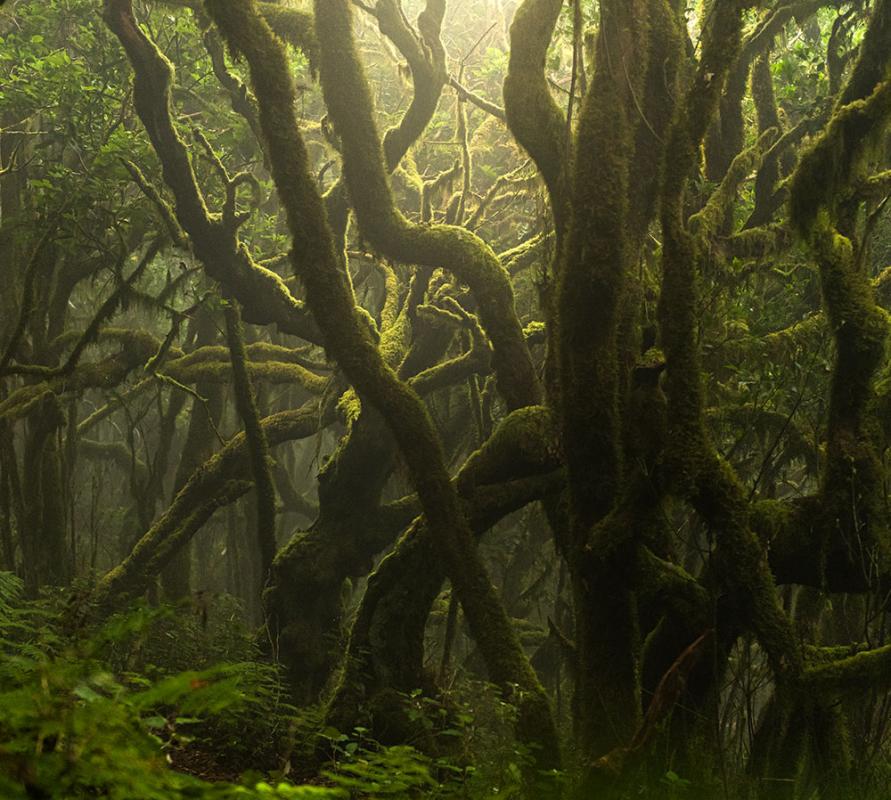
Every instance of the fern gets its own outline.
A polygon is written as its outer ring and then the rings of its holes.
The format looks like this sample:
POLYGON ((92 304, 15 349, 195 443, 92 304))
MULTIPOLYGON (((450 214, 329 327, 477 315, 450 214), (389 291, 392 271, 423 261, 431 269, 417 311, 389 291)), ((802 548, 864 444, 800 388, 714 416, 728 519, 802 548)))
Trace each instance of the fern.
POLYGON ((118 800, 330 800, 348 796, 341 789, 256 783, 251 786, 206 782, 170 769, 168 753, 180 728, 239 713, 239 709, 263 703, 263 689, 255 690, 255 682, 264 675, 261 665, 248 662, 181 672, 154 679, 135 671, 115 671, 113 662, 122 662, 124 650, 139 649, 153 626, 170 614, 162 610, 141 608, 117 616, 86 637, 66 634, 51 601, 23 601, 21 581, 6 573, 0 573, 0 748, 0 796, 6 800, 29 800, 35 797, 64 800, 101 797, 118 800))

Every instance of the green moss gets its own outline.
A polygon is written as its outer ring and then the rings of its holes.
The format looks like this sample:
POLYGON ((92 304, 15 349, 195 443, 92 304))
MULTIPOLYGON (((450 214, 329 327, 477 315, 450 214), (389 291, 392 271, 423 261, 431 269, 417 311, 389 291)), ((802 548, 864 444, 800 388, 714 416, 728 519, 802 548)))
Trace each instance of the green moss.
POLYGON ((348 389, 340 398, 337 403, 337 408, 343 416, 345 421, 348 426, 352 426, 360 417, 362 410, 362 406, 361 401, 354 389, 348 389))
POLYGON ((313 18, 311 13, 291 6, 270 2, 262 2, 258 4, 258 9, 275 34, 290 45, 302 51, 307 58, 313 73, 317 72, 319 53, 318 42, 315 35, 313 18))
MULTIPOLYGON (((246 368, 252 381, 262 381, 274 384, 299 384, 314 394, 321 394, 327 386, 327 381, 318 377, 299 365, 285 362, 271 361, 260 362, 248 361, 246 368)), ((198 361, 190 363, 180 363, 186 359, 178 359, 165 364, 161 371, 167 376, 185 384, 201 382, 226 383, 231 380, 231 361, 198 361)))
POLYGON ((760 162, 769 146, 774 142, 778 134, 777 129, 767 129, 752 146, 739 153, 732 161, 718 187, 711 195, 703 208, 689 219, 688 224, 689 229, 697 238, 699 247, 707 248, 711 246, 711 240, 723 230, 728 214, 737 198, 739 187, 760 162))
POLYGON ((567 176, 569 138, 565 115, 554 99, 546 78, 545 65, 548 51, 563 4, 562 0, 525 0, 516 11, 510 29, 510 56, 503 88, 506 120, 513 135, 535 161, 548 188, 558 241, 562 237, 566 229, 569 214, 567 176))
POLYGON ((891 109, 891 9, 884 3, 877 6, 857 61, 837 106, 823 133, 803 156, 792 180, 789 207, 792 222, 819 262, 823 300, 837 349, 831 382, 826 461, 821 480, 821 499, 844 537, 854 537, 867 548, 877 548, 883 560, 890 554, 882 504, 882 469, 878 452, 879 427, 871 418, 874 405, 874 383, 885 356, 889 316, 876 305, 874 287, 858 261, 853 242, 841 231, 848 231, 855 195, 867 164, 884 135, 891 109))
POLYGON ((276 496, 269 465, 269 445, 259 417, 255 395, 248 371, 243 329, 239 307, 231 301, 226 304, 224 311, 227 339, 230 354, 236 406, 244 428, 256 496, 257 537, 259 545, 263 582, 267 579, 276 551, 276 496))
POLYGON ((834 659, 808 668, 804 673, 803 682, 806 689, 817 692, 824 696, 828 693, 859 692, 887 688, 891 683, 891 644, 877 649, 861 652, 841 658, 834 659))
POLYGON ((552 413, 544 406, 533 406, 514 411, 498 423, 492 434, 478 450, 469 456, 462 468, 458 481, 459 491, 464 491, 467 487, 501 482, 509 478, 518 478, 527 474, 541 472, 544 464, 550 463, 553 469, 560 464, 557 433, 552 413))
POLYGON ((737 4, 715 4, 706 34, 699 69, 679 113, 668 145, 673 156, 667 163, 662 203, 663 245, 662 257, 663 281, 659 310, 662 344, 667 358, 668 438, 665 467, 672 491, 687 498, 716 535, 715 565, 721 585, 744 600, 748 619, 768 657, 778 683, 784 684, 801 672, 801 658, 790 623, 783 610, 761 546, 751 531, 746 493, 731 467, 719 458, 704 429, 700 360, 698 349, 698 261, 695 243, 682 222, 684 188, 696 165, 698 148, 715 109, 722 80, 740 47, 741 9, 737 4))
POLYGON ((622 469, 620 399, 622 380, 618 355, 619 330, 630 265, 635 256, 628 241, 629 185, 635 147, 632 121, 634 92, 638 92, 646 69, 647 17, 642 3, 631 3, 625 9, 611 8, 604 22, 604 39, 599 46, 601 57, 579 115, 571 198, 572 216, 559 266, 554 326, 556 334, 560 413, 578 541, 583 541, 587 527, 610 508, 622 469), (625 55, 635 51, 635 63, 629 77, 610 71, 604 54, 611 51, 625 55), (590 474, 598 475, 597 486, 591 487, 590 474))
POLYGON ((763 259, 781 253, 790 243, 791 233, 785 225, 766 225, 742 230, 732 235, 725 240, 730 258, 751 259, 763 259))
MULTIPOLYGON (((101 602, 138 597, 180 549, 203 525, 215 511, 245 494, 253 485, 246 480, 250 472, 250 459, 244 433, 235 436, 219 451, 193 472, 167 509, 140 539, 128 557, 119 565, 104 575, 96 588, 96 596, 101 602)), ((318 431, 318 409, 314 404, 303 408, 280 412, 264 419, 261 423, 269 446, 312 436, 318 431)))
POLYGON ((871 145, 875 145, 884 120, 891 114, 891 80, 878 86, 869 97, 856 100, 836 111, 824 132, 804 155, 792 179, 789 203, 791 221, 806 240, 813 236, 818 214, 822 208, 834 216, 842 202, 850 196, 851 181, 856 178, 871 145))
POLYGON ((540 398, 540 388, 536 372, 515 311, 513 289, 508 275, 491 249, 476 236, 463 228, 445 225, 414 226, 396 209, 387 179, 382 145, 378 136, 368 87, 361 63, 351 43, 349 28, 341 20, 336 23, 316 10, 316 24, 319 37, 338 41, 337 46, 323 47, 321 69, 322 86, 327 108, 341 138, 343 147, 343 167, 361 233, 379 252, 397 261, 434 268, 445 265, 463 282, 469 286, 478 304, 480 320, 494 347, 493 362, 500 390, 510 409, 536 403, 540 398), (328 26, 323 36, 321 25, 328 26))
MULTIPOLYGON (((271 168, 293 240, 292 257, 325 338, 325 344, 357 391, 382 412, 396 439, 434 535, 438 555, 443 559, 492 678, 506 689, 513 682, 526 691, 520 705, 518 730, 523 740, 539 747, 538 765, 545 769, 558 765, 557 738, 544 692, 530 665, 476 550, 472 535, 445 467, 443 449, 424 405, 387 364, 355 312, 352 296, 339 273, 337 258, 322 199, 318 194, 294 112, 295 94, 284 53, 250 0, 208 0, 207 10, 231 42, 248 61, 264 134, 267 140, 271 168)), ((319 0, 315 5, 316 32, 321 45, 321 79, 329 110, 344 141, 344 163, 360 222, 369 210, 360 211, 359 195, 380 208, 384 225, 399 219, 392 207, 379 144, 375 135, 368 90, 356 53, 351 30, 351 8, 348 0, 319 0), (351 142, 351 132, 359 133, 351 142)), ((371 240, 380 219, 373 217, 371 229, 362 231, 371 240)), ((429 231, 409 228, 423 242, 429 231)), ((447 233, 430 231, 438 243, 447 233)), ((517 336, 523 338, 519 323, 515 321, 517 336)), ((436 263, 450 263, 449 257, 436 263)))

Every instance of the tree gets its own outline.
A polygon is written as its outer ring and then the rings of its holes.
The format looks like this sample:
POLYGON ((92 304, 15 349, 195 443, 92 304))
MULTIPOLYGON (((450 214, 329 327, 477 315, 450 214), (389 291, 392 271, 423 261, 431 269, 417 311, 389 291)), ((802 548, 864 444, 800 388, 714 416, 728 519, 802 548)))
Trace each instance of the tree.
MULTIPOLYGON (((101 614, 141 594, 188 595, 191 542, 219 509, 250 495, 226 535, 226 558, 241 554, 249 579, 239 587, 273 657, 287 666, 297 702, 323 702, 328 723, 402 741, 413 722, 405 698, 418 688, 435 696, 449 671, 460 613, 483 672, 517 708, 516 737, 531 754, 525 780, 530 797, 557 790, 554 777, 566 766, 578 796, 622 796, 645 778, 700 770, 700 742, 711 738, 713 765, 737 745, 767 794, 848 780, 860 759, 850 730, 878 722, 849 699, 887 697, 891 659, 883 638, 889 550, 885 494, 888 140, 891 111, 891 3, 794 3, 536 0, 487 9, 497 21, 483 36, 440 0, 418 1, 413 24, 399 1, 286 3, 104 0, 102 23, 76 10, 20 11, 23 31, 60 19, 89 46, 75 59, 37 34, 27 42, 3 106, 0 251, 18 268, 2 340, 0 501, 5 564, 21 570, 31 591, 102 565, 88 602, 101 614), (118 489, 123 557, 78 559, 84 458, 116 460, 130 476, 118 489), (53 145, 41 128, 42 104, 71 118, 72 135, 56 157, 30 155, 53 145), (331 453, 318 472, 317 507, 304 477, 315 447, 331 453), (522 540, 512 555, 502 537, 492 553, 482 537, 497 525, 522 540), (830 599, 842 597, 861 612, 856 635, 830 599), (560 737, 564 709, 553 705, 569 682, 571 735, 560 737), (132 92, 120 79, 112 33, 133 73, 132 92), (98 391, 129 384, 90 413, 98 391), (743 698, 745 683, 762 672, 765 688, 743 698), (83 282, 112 275, 97 297, 83 282), (527 598, 538 592, 548 608, 533 613, 527 598), (297 515, 298 531, 286 536, 284 515, 297 515), (439 676, 427 669, 433 652, 442 656, 439 676), (503 105, 490 99, 503 80, 503 105)), ((204 566, 216 547, 205 540, 194 561, 204 566)))

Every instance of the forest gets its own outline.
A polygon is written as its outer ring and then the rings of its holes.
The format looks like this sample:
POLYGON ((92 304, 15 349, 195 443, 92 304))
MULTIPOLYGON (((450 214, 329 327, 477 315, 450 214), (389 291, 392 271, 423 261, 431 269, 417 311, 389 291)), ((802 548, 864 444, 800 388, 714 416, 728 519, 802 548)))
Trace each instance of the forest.
POLYGON ((891 795, 891 366, 891 0, 6 0, 0 3, 0 800, 371 800, 516 798, 520 800, 887 800, 891 795))

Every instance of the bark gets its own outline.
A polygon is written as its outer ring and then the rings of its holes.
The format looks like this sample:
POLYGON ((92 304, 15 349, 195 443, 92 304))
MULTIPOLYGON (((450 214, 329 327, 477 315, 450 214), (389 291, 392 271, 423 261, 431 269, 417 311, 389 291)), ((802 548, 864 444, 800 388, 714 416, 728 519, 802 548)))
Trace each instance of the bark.
MULTIPOLYGON (((115 602, 137 597, 211 516, 215 510, 242 496, 250 487, 250 472, 249 451, 244 434, 239 434, 202 466, 195 471, 169 507, 136 544, 131 553, 122 563, 103 576, 94 591, 94 603, 103 609, 115 602)), ((269 445, 308 437, 317 432, 317 409, 311 406, 272 415, 262 421, 269 445)))
MULTIPOLYGON (((324 332, 326 345, 361 396, 380 409, 396 437, 413 483, 434 529, 439 555, 444 559, 472 629, 485 652, 494 680, 504 686, 516 682, 528 692, 528 700, 521 703, 518 733, 523 740, 539 746, 537 766, 547 768, 557 764, 556 737, 544 693, 532 671, 474 547, 473 539, 445 469, 441 446, 422 402, 388 367, 357 316, 350 295, 341 278, 322 203, 308 173, 304 146, 293 113, 293 91, 283 53, 250 3, 231 4, 224 9, 214 1, 207 8, 227 38, 247 58, 269 148, 273 175, 286 213, 293 240, 292 261, 304 279, 309 305, 317 310, 316 319, 324 332)), ((344 166, 362 227, 362 212, 358 210, 357 189, 385 208, 390 189, 379 181, 384 169, 379 146, 369 153, 354 152, 345 128, 373 132, 368 91, 357 62, 352 38, 349 4, 338 1, 315 5, 316 32, 321 46, 320 72, 328 109, 343 138, 344 166), (356 162, 364 155, 375 159, 372 183, 356 180, 369 165, 356 162)))
MULTIPOLYGON (((372 702, 377 693, 409 692, 417 688, 433 689, 433 684, 423 671, 424 635, 430 608, 446 577, 444 568, 435 559, 430 527, 423 518, 415 519, 391 552, 369 578, 369 588, 363 597, 344 658, 344 668, 328 711, 333 724, 342 731, 357 723, 362 703, 372 702)), ((467 460, 455 478, 456 487, 476 536, 488 530, 498 519, 532 501, 551 496, 563 488, 564 476, 555 472, 559 466, 552 415, 543 407, 533 407, 512 413, 498 426, 490 438, 467 460)), ((400 503, 403 528, 419 510, 416 503, 400 503)))
POLYGON ((269 464, 269 445, 258 413, 256 399, 247 369, 243 327, 239 307, 230 301, 225 309, 227 341, 231 357, 236 407, 243 424, 256 496, 256 530, 260 559, 261 585, 266 584, 276 551, 276 497, 269 464))
MULTIPOLYGON (((195 472, 212 456, 217 440, 216 426, 221 418, 223 407, 222 385, 208 382, 198 382, 195 387, 197 397, 192 400, 187 431, 184 440, 173 484, 174 497, 180 492, 195 472)), ((161 583, 164 595, 167 599, 175 601, 190 595, 192 580, 192 544, 187 542, 171 560, 168 566, 161 574, 161 583)), ((202 314, 197 323, 198 330, 196 340, 198 345, 210 345, 216 336, 210 315, 202 314)))

